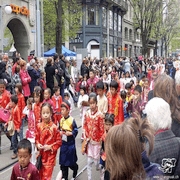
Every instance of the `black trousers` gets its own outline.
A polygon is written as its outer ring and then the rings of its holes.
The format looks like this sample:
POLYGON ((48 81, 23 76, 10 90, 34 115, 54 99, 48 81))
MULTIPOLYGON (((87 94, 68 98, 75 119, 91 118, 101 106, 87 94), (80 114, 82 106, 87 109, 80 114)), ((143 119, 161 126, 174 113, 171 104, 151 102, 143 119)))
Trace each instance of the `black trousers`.
POLYGON ((73 178, 75 178, 77 174, 78 170, 78 166, 77 163, 73 166, 65 166, 61 165, 60 168, 62 172, 62 178, 65 178, 63 179, 68 180, 68 173, 69 167, 72 171, 73 169, 73 178))

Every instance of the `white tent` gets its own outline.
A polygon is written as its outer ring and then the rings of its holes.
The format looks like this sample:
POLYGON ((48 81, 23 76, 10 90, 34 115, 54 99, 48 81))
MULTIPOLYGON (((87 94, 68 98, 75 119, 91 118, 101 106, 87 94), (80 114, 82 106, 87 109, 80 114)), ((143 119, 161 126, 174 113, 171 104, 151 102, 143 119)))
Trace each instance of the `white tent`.
POLYGON ((16 51, 16 48, 14 47, 14 43, 13 43, 9 51, 10 53, 16 51))

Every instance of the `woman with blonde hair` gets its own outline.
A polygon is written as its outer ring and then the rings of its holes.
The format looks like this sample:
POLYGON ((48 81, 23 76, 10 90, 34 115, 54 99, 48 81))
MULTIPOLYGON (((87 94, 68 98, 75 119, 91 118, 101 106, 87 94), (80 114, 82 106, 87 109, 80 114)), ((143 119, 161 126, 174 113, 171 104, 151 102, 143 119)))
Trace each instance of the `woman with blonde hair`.
POLYGON ((105 143, 106 161, 106 167, 110 174, 110 180, 143 180, 147 177, 151 178, 156 175, 160 175, 163 173, 158 169, 159 165, 150 163, 145 151, 147 143, 149 147, 147 151, 148 155, 152 152, 154 143, 154 139, 153 130, 151 126, 146 119, 142 121, 139 117, 137 118, 131 118, 127 121, 125 121, 121 124, 113 127, 109 130, 105 143))
POLYGON ((158 97, 164 99, 170 106, 172 121, 171 129, 176 136, 179 137, 180 137, 180 102, 178 98, 177 92, 176 91, 176 87, 174 79, 173 79, 168 75, 164 73, 157 78, 155 82, 155 86, 153 92, 153 97, 158 97))

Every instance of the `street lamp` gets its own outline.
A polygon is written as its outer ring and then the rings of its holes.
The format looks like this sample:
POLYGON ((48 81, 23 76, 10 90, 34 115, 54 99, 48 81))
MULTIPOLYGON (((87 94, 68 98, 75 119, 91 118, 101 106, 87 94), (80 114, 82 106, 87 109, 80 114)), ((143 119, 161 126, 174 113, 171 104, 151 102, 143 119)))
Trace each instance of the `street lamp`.
POLYGON ((2 29, 0 35, 0 52, 1 50, 3 54, 3 42, 4 36, 3 25, 4 27, 3 20, 3 9, 2 9, 4 6, 4 10, 6 14, 11 14, 12 13, 12 9, 10 5, 0 5, 0 26, 2 29))

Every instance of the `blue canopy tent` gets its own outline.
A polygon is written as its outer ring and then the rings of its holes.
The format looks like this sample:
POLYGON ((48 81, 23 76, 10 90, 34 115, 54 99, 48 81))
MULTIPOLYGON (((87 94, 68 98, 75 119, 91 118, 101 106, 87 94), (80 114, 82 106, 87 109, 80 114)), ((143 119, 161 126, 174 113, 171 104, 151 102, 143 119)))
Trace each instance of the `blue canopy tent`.
MULTIPOLYGON (((62 45, 62 54, 65 56, 76 56, 76 53, 72 51, 71 51, 62 45)), ((56 52, 56 48, 55 47, 50 50, 44 53, 44 57, 46 57, 53 56, 56 52)))

